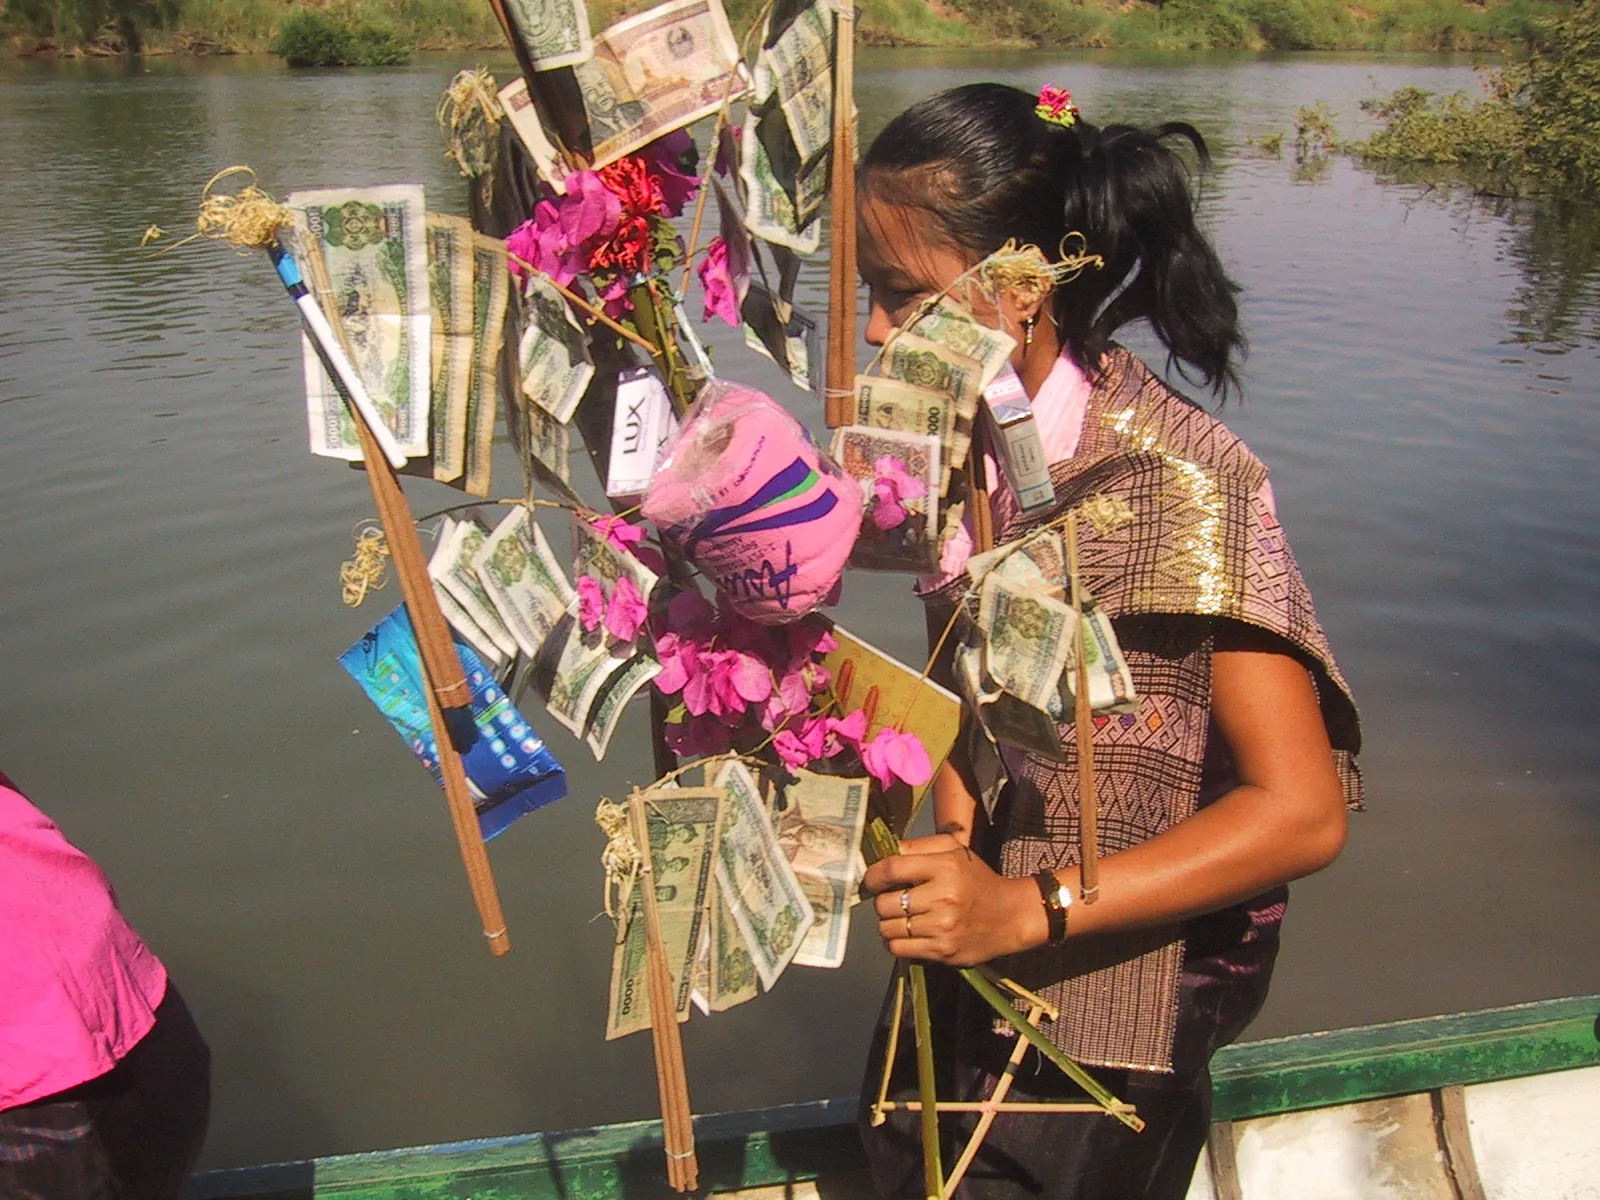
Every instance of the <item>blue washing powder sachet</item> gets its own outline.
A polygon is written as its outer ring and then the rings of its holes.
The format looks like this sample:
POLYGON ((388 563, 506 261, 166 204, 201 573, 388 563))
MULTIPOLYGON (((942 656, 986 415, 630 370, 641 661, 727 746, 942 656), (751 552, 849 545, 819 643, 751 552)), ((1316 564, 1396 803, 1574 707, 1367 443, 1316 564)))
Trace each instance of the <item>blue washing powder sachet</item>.
MULTIPOLYGON (((451 630, 471 693, 471 711, 479 732, 478 740, 462 757, 483 838, 493 838, 520 817, 566 794, 565 772, 476 653, 451 630)), ((442 787, 437 746, 429 718, 423 671, 410 617, 403 603, 340 657, 340 661, 442 787)))

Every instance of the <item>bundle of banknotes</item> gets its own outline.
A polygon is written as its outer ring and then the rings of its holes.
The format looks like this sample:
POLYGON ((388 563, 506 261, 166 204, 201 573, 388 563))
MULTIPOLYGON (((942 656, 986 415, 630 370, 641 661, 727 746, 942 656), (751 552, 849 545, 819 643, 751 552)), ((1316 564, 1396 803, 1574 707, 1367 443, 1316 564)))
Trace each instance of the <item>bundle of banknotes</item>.
MULTIPOLYGON (((627 704, 661 669, 652 655, 608 637, 604 627, 585 631, 578 616, 578 594, 526 506, 516 506, 491 531, 474 519, 444 518, 428 568, 445 616, 454 629, 485 661, 498 668, 520 653, 532 664, 532 682, 557 722, 588 745, 597 760, 603 758, 627 704)), ((658 577, 635 558, 596 534, 588 523, 573 516, 574 561, 580 574, 589 575, 609 594, 622 574, 628 575, 639 595, 647 601, 658 577)))
POLYGON ((596 169, 719 110, 725 100, 739 100, 748 92, 749 80, 720 0, 672 0, 622 21, 591 37, 587 8, 581 0, 509 0, 506 11, 536 70, 571 67, 585 118, 583 143, 572 147, 575 155, 562 154, 558 132, 541 117, 521 77, 500 89, 499 97, 511 124, 545 182, 563 194, 566 175, 582 161, 596 169))
POLYGON ((724 1011, 771 989, 789 964, 835 968, 844 962, 850 915, 865 867, 859 848, 866 820, 868 780, 828 777, 804 771, 785 791, 786 808, 774 815, 747 766, 735 759, 714 767, 707 787, 662 786, 643 793, 651 867, 626 904, 614 949, 607 1013, 608 1040, 650 1028, 642 886, 653 886, 678 1020, 686 1020, 692 1005, 705 1013, 724 1011))
MULTIPOLYGON (((1052 529, 971 557, 967 567, 979 599, 977 634, 956 651, 955 676, 962 693, 994 741, 1011 743, 1052 758, 1061 758, 1058 724, 1072 720, 1077 682, 1077 623, 1071 602, 1067 560, 1060 532, 1052 529)), ((1108 615, 1083 591, 1082 632, 1090 708, 1095 713, 1129 712, 1138 703, 1133 681, 1108 615)))
POLYGON ((742 131, 740 175, 747 200, 746 225, 755 236, 800 253, 815 252, 820 245, 822 212, 830 180, 832 149, 834 94, 833 68, 837 11, 835 0, 777 0, 766 22, 762 46, 754 67, 751 101, 742 131))
MULTIPOLYGON (((295 258, 383 418, 412 464, 407 468, 482 496, 488 494, 491 450, 498 400, 498 367, 509 294, 506 251, 501 241, 476 233, 465 219, 426 212, 423 188, 412 184, 362 189, 317 189, 294 192, 287 198, 295 220, 288 240, 295 258)), ((307 337, 302 335, 310 445, 313 453, 353 461, 362 457, 354 421, 307 337)))

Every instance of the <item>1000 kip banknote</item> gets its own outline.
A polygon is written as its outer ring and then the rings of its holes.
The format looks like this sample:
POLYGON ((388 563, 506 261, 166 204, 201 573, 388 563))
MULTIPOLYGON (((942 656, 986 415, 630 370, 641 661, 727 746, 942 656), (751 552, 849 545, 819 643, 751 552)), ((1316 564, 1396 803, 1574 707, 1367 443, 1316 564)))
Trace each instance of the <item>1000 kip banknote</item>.
POLYGON ((651 1019, 647 970, 647 940, 641 888, 653 885, 661 937, 671 978, 677 1020, 686 1019, 693 982, 693 970, 711 897, 723 792, 718 788, 673 788, 648 791, 643 799, 652 872, 640 876, 629 904, 625 933, 614 949, 607 1018, 607 1041, 649 1028, 651 1019))
POLYGON ((957 431, 954 397, 943 391, 890 377, 858 375, 855 382, 855 425, 929 435, 939 439, 942 448, 938 495, 947 492, 951 471, 965 461, 971 435, 957 431))
POLYGON ((727 794, 718 844, 716 870, 717 885, 750 954, 763 989, 770 990, 797 951, 814 918, 812 906, 783 853, 753 777, 743 764, 734 760, 723 767, 714 780, 727 794))
POLYGON ((726 99, 741 100, 748 90, 748 77, 720 0, 672 0, 614 24, 595 38, 594 57, 574 69, 584 105, 592 147, 592 164, 596 170, 668 133, 716 112, 726 99))
POLYGON ((941 299, 926 312, 908 322, 906 330, 927 339, 978 363, 980 368, 979 387, 986 387, 1008 362, 1016 346, 1015 340, 999 330, 980 324, 971 315, 946 299, 941 299))
POLYGON ((872 481, 876 478, 876 461, 884 455, 900 460, 909 474, 924 483, 925 496, 904 501, 908 518, 899 525, 882 531, 865 529, 851 554, 850 564, 859 568, 919 572, 931 570, 937 565, 938 553, 941 442, 931 435, 853 425, 835 428, 831 448, 832 456, 845 473, 862 485, 864 498, 870 502, 872 481))
POLYGON ((982 366, 977 360, 932 340, 904 330, 897 330, 890 334, 882 352, 883 373, 888 377, 942 392, 953 398, 956 416, 970 421, 976 414, 982 395, 982 366))
POLYGON ((1075 623, 1072 609, 1040 588, 1016 584, 994 571, 986 576, 980 595, 979 626, 987 638, 984 664, 988 674, 1003 689, 1040 710, 1047 711, 1056 696, 1070 652, 1075 623))
POLYGON ((531 658, 536 658, 576 594, 527 507, 518 505, 502 520, 474 553, 471 564, 481 584, 521 651, 531 658))
POLYGON ((535 70, 542 71, 579 64, 593 57, 594 44, 590 34, 590 21, 584 0, 505 0, 505 11, 535 70))
POLYGON ((825 776, 800 769, 797 781, 787 789, 788 806, 780 816, 776 836, 813 908, 814 919, 792 961, 801 966, 835 968, 842 966, 848 942, 849 910, 865 869, 859 846, 865 826, 868 794, 868 780, 825 776))
POLYGON ((631 661, 598 698, 589 719, 585 740, 597 762, 603 760, 611 739, 628 704, 641 689, 658 675, 662 669, 659 661, 642 652, 631 661))
POLYGON ((569 620, 565 640, 555 664, 554 675, 546 701, 547 709, 558 722, 576 737, 582 738, 586 736, 599 697, 616 674, 625 668, 631 655, 629 646, 620 647, 620 653, 612 651, 604 625, 592 631, 584 631, 579 620, 579 598, 575 595, 564 614, 569 620))
POLYGON ((499 367, 510 285, 505 242, 475 233, 472 245, 473 281, 473 361, 465 424, 466 433, 463 466, 463 486, 470 495, 487 496, 490 482, 490 464, 498 396, 499 367))
POLYGON ((430 212, 425 216, 431 305, 432 353, 430 436, 433 479, 443 482, 455 481, 463 474, 467 408, 472 376, 474 336, 472 225, 467 219, 430 212))
MULTIPOLYGON (((301 271, 334 327, 379 412, 405 454, 418 457, 429 454, 428 420, 432 349, 425 202, 421 186, 403 185, 366 189, 316 189, 291 193, 286 201, 293 212, 293 252, 301 271)), ((362 457, 354 421, 309 341, 301 335, 311 448, 315 454, 355 461, 362 457)))
POLYGON ((834 80, 831 65, 833 57, 834 7, 828 0, 805 5, 773 42, 757 58, 774 85, 779 107, 785 117, 800 163, 807 163, 829 149, 832 137, 834 80))
POLYGON ((430 576, 448 592, 506 657, 516 654, 517 643, 500 618, 494 605, 472 565, 472 559, 487 537, 483 528, 474 520, 455 522, 446 517, 440 531, 440 540, 429 566, 430 576))
POLYGON ((549 280, 537 272, 530 271, 523 290, 525 323, 519 347, 520 386, 527 398, 564 425, 571 420, 595 372, 586 337, 566 301, 549 280))

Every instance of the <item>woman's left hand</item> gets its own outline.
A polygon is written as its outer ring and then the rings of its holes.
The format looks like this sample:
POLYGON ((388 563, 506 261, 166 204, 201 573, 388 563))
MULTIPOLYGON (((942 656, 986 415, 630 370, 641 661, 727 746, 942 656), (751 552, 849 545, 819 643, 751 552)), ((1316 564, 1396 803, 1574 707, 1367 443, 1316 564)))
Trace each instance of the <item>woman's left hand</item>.
POLYGON ((1035 881, 999 876, 971 850, 949 834, 902 841, 900 853, 875 863, 866 873, 863 885, 875 895, 874 907, 879 920, 879 932, 892 955, 956 966, 971 966, 1043 944, 1048 938, 1048 925, 1035 881))

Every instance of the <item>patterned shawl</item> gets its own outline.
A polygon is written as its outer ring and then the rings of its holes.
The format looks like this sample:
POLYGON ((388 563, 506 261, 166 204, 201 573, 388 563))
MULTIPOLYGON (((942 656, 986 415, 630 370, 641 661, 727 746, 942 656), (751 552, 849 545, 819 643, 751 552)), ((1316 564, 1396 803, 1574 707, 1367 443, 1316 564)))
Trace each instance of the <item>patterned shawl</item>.
MULTIPOLYGON (((1353 760, 1361 740, 1355 706, 1314 613, 1311 597, 1263 491, 1267 471, 1247 447, 1216 420, 1172 391, 1126 350, 1115 348, 1095 383, 1074 457, 1051 465, 1058 505, 1047 513, 1024 518, 997 501, 997 545, 1076 508, 1079 515, 1079 560, 1086 587, 1114 620, 1140 698, 1136 712, 1095 719, 1094 748, 1100 851, 1109 855, 1153 837, 1196 811, 1210 726, 1212 620, 1225 617, 1285 638, 1313 677, 1348 805, 1361 807, 1361 782, 1353 760)), ((1045 1027, 1054 1042, 1079 1062, 1113 1068, 1170 1072, 1184 944, 1181 925, 1077 939, 996 963, 1002 971, 1056 1003, 1062 1017, 1045 1027)), ((1018 877, 1080 861, 1075 728, 1070 717, 1059 727, 1065 762, 1009 752, 1011 785, 998 813, 1001 873, 1018 877)), ((925 598, 958 601, 966 581, 961 575, 925 598)))

